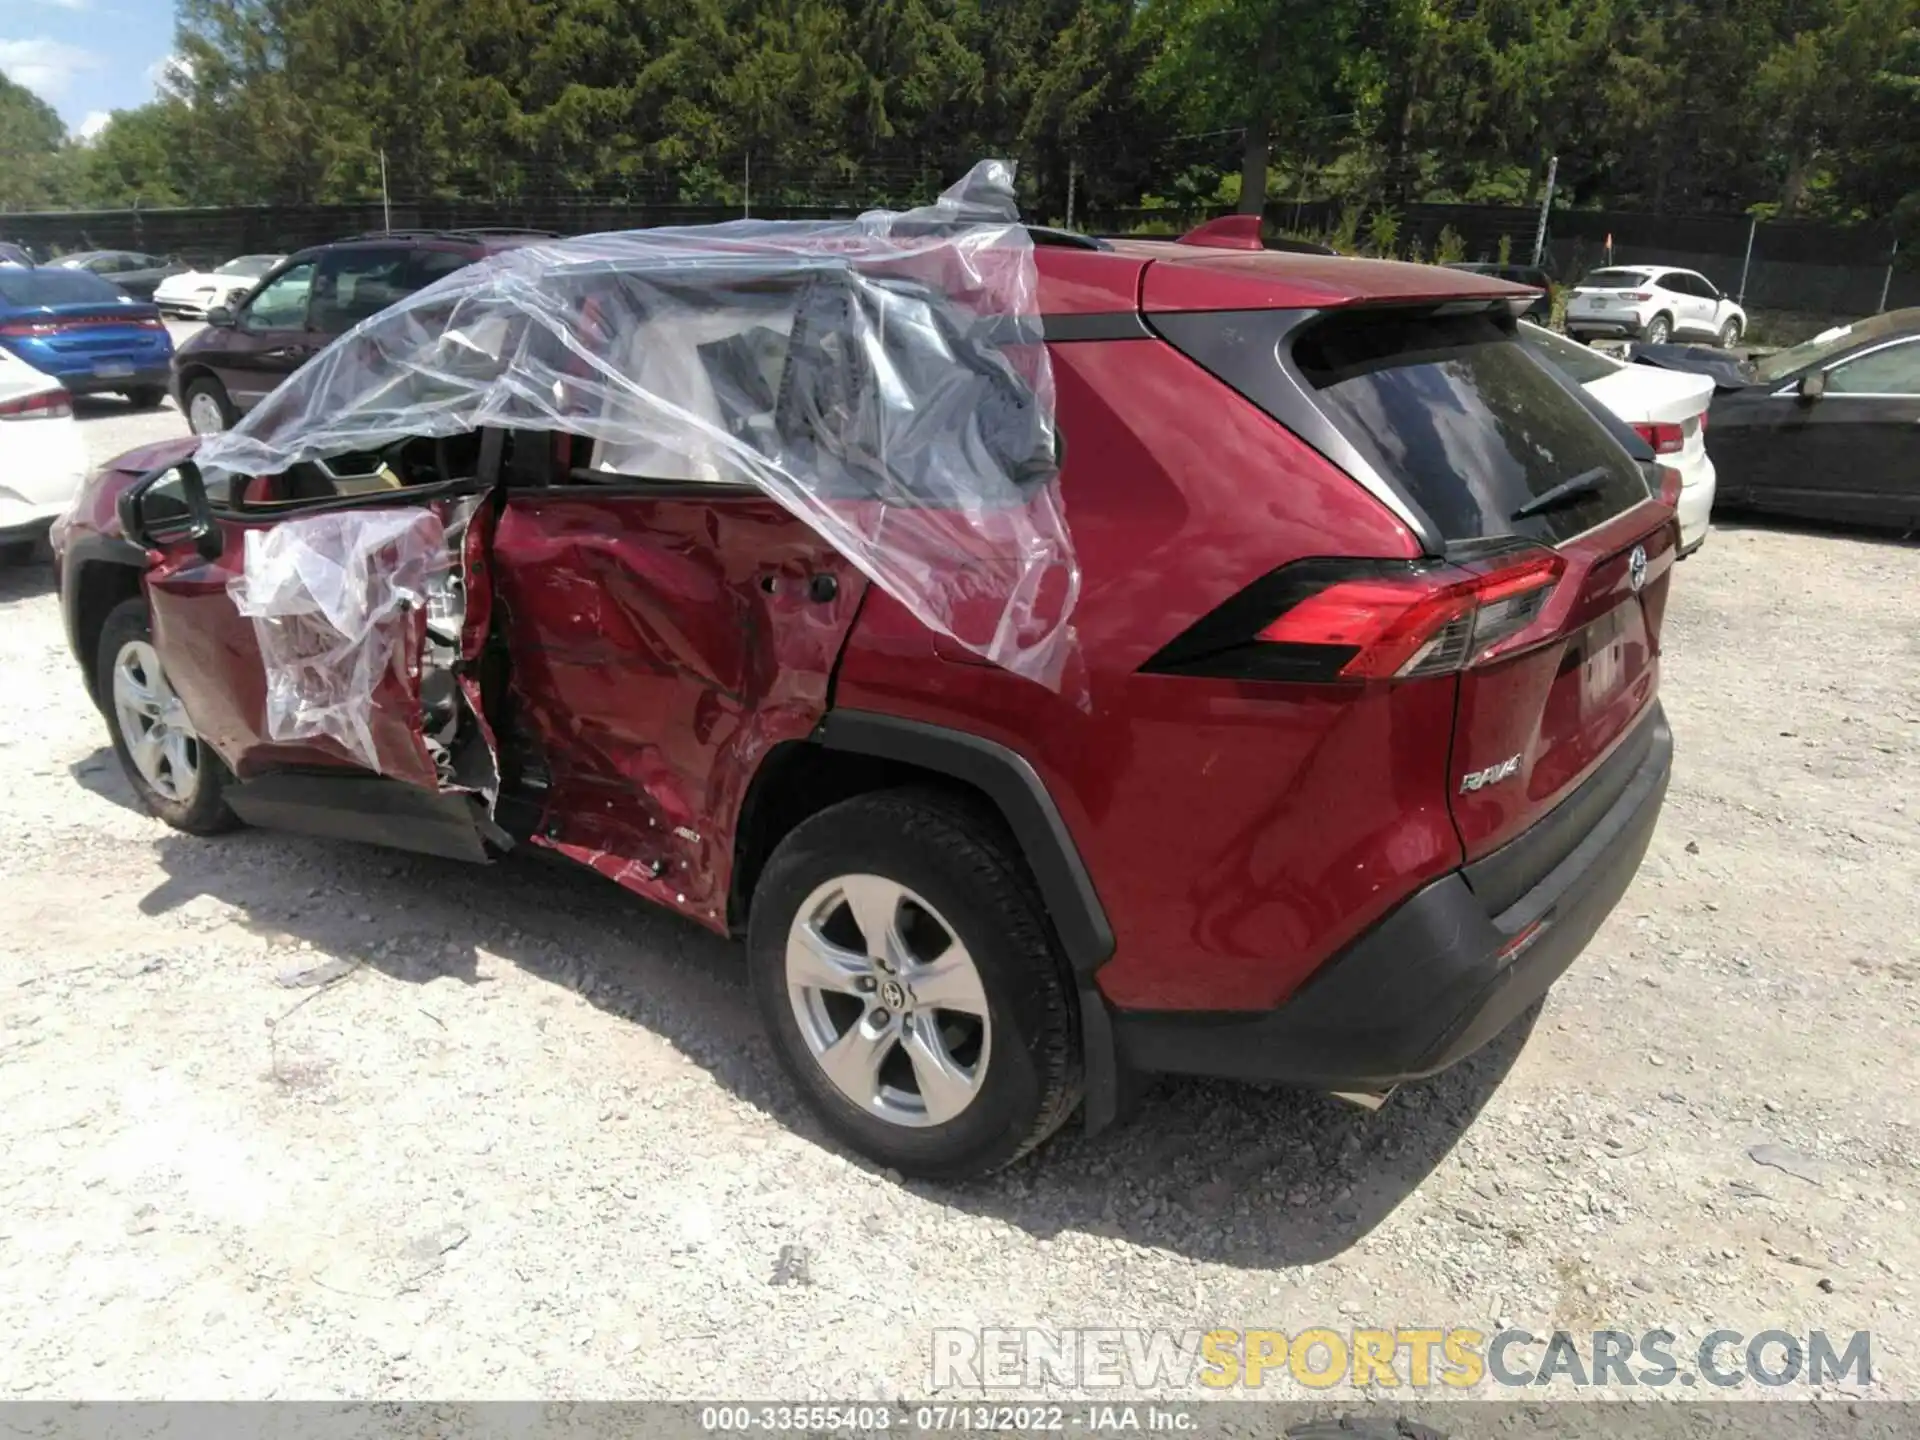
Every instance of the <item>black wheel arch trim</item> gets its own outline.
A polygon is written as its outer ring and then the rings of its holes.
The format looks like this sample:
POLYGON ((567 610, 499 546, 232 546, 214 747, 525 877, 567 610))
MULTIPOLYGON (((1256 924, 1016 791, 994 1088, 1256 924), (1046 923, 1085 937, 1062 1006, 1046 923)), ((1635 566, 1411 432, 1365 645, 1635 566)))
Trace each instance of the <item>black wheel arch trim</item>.
POLYGON ((1043 781, 1025 757, 1004 746, 969 733, 873 712, 837 709, 823 717, 815 737, 827 748, 912 764, 970 784, 988 796, 1001 810, 1034 874, 1076 976, 1089 975, 1111 956, 1115 943, 1110 924, 1072 838, 1043 781))
POLYGON ((102 566, 134 574, 137 592, 143 593, 148 556, 141 547, 119 535, 87 534, 72 541, 63 551, 59 568, 62 620, 71 653, 81 666, 84 682, 90 695, 95 689, 94 668, 87 650, 91 637, 82 634, 82 621, 88 576, 102 566))
POLYGON ((826 748, 909 764, 973 785, 998 807, 1030 867, 1061 942, 1075 982, 1085 1084, 1082 1125, 1089 1134, 1103 1129, 1117 1117, 1120 1091, 1117 1052, 1108 1010, 1092 976, 1116 948, 1111 926, 1078 849, 1043 780, 1025 758, 1009 748, 967 732, 873 712, 835 708, 824 717, 813 737, 826 748))

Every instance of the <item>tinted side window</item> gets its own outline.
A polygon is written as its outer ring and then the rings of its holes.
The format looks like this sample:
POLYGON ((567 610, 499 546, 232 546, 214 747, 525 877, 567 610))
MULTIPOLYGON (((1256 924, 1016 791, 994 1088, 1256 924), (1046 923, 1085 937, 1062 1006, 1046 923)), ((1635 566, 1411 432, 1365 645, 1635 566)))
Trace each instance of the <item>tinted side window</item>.
POLYGON ((413 252, 410 270, 410 281, 412 289, 420 289, 471 264, 473 258, 464 252, 430 249, 413 252))
POLYGON ((408 281, 409 252, 402 250, 350 250, 327 255, 322 261, 315 287, 310 323, 313 328, 331 334, 341 333, 407 295, 414 288, 408 281))
POLYGON ((1826 375, 1827 393, 1835 394, 1920 396, 1920 340, 1888 347, 1840 364, 1826 375))
POLYGON ((285 270, 257 292, 241 314, 242 327, 250 331, 303 328, 307 324, 308 306, 315 268, 311 261, 285 270))

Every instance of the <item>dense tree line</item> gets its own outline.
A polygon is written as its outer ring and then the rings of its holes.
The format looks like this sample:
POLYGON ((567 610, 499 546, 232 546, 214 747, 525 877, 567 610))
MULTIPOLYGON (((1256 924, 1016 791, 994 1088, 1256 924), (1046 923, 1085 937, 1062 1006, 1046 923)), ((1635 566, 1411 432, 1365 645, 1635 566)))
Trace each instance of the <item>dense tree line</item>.
POLYGON ((1273 197, 1337 195, 1380 207, 1420 200, 1521 201, 1536 196, 1550 155, 1568 201, 1657 210, 1920 220, 1920 0, 285 0, 179 0, 178 61, 158 101, 119 114, 91 144, 70 140, 48 107, 0 80, 0 208, 324 201, 378 195, 383 178, 393 196, 493 199, 556 195, 738 204, 902 202, 920 197, 985 153, 1016 155, 1030 207, 1046 217, 1144 205, 1257 207, 1273 197))

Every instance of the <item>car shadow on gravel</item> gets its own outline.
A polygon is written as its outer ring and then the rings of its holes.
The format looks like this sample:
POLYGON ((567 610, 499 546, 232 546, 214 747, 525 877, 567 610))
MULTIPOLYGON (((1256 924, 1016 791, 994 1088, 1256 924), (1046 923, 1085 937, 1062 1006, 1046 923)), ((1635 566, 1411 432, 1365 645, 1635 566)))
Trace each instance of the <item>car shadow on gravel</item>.
MULTIPOLYGON (((739 1097, 823 1148, 831 1144, 780 1073, 754 1011, 741 947, 642 901, 586 870, 549 858, 516 858, 488 867, 255 831, 208 841, 167 833, 155 845, 167 877, 139 901, 142 912, 159 917, 207 896, 237 911, 240 923, 285 948, 272 959, 288 1002, 361 964, 410 986, 450 977, 466 985, 488 984, 494 956, 663 1038, 739 1097)), ((1164 1080, 1153 1083, 1127 1118, 1092 1138, 1071 1122, 1053 1142, 1000 1175, 959 1187, 903 1181, 925 1199, 1011 1224, 1041 1239, 1072 1232, 1101 1234, 1217 1262, 1260 1268, 1314 1264, 1340 1255, 1390 1215, 1455 1146, 1513 1062, 1533 1022, 1531 1014, 1473 1060, 1426 1084, 1402 1088, 1375 1114, 1314 1094, 1217 1082, 1164 1080)), ((83 784, 122 805, 134 804, 109 750, 75 767, 83 784)))
POLYGON ((31 558, 23 558, 9 554, 10 546, 0 545, 0 603, 33 599, 53 593, 56 588, 55 576, 44 542, 35 542, 31 558))
POLYGON ((1920 528, 1904 533, 1887 529, 1840 522, 1786 517, 1754 512, 1735 511, 1724 515, 1717 513, 1713 516, 1711 535, 1731 535, 1746 532, 1817 535, 1883 548, 1912 549, 1920 546, 1920 528))

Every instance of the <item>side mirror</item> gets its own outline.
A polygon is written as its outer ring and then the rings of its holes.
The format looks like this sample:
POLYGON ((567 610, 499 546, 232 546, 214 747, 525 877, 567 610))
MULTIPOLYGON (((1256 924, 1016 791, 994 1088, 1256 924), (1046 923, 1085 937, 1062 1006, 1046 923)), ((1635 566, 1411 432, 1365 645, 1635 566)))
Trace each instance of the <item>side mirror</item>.
POLYGON ((148 473, 123 493, 116 506, 123 534, 147 549, 164 549, 190 543, 202 559, 211 561, 223 554, 224 542, 199 470, 191 460, 148 473))
POLYGON ((1801 400, 1809 402, 1817 400, 1823 396, 1826 390, 1825 372, 1816 370, 1808 373, 1798 382, 1797 393, 1801 400))
POLYGON ((206 323, 210 326, 218 328, 232 328, 236 322, 236 317, 232 309, 225 305, 215 305, 206 312, 206 323))

